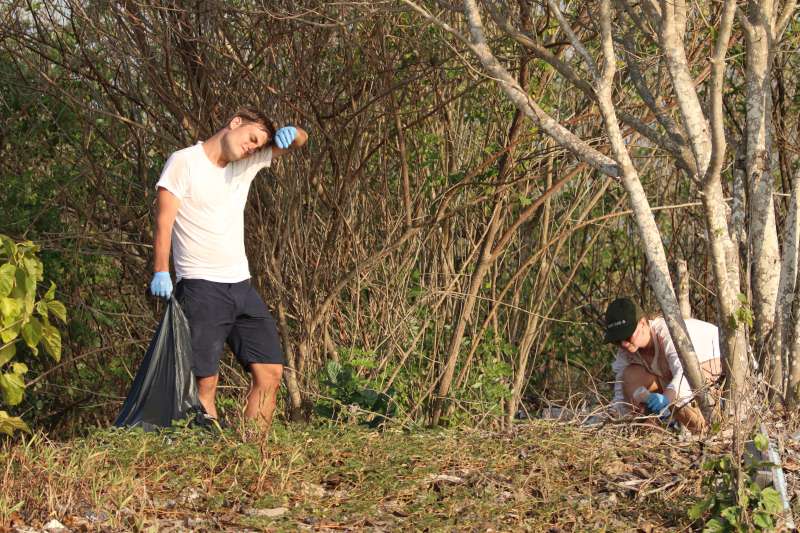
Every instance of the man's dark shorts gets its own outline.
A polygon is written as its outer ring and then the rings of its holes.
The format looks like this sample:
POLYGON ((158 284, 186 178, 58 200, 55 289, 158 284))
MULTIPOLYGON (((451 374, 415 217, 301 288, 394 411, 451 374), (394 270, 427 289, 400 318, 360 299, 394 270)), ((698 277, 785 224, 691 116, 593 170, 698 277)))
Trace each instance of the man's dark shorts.
POLYGON ((198 377, 207 377, 219 373, 219 363, 226 341, 241 365, 247 370, 252 363, 285 364, 284 357, 275 322, 263 301, 248 280, 237 283, 221 283, 198 279, 183 279, 177 284, 175 296, 188 320, 191 332, 192 355, 192 371, 198 377))

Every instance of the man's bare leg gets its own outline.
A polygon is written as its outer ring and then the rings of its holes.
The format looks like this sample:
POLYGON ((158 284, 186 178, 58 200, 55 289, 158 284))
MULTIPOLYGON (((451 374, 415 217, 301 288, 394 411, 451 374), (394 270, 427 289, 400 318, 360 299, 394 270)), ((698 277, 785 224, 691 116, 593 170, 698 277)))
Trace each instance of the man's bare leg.
POLYGON ((249 365, 252 378, 251 387, 247 396, 247 401, 244 413, 245 418, 254 419, 264 431, 270 427, 275 409, 277 393, 280 387, 283 365, 258 363, 249 365))
POLYGON ((207 414, 214 418, 218 418, 215 402, 215 396, 219 375, 215 375, 206 377, 197 377, 198 393, 199 399, 207 414))

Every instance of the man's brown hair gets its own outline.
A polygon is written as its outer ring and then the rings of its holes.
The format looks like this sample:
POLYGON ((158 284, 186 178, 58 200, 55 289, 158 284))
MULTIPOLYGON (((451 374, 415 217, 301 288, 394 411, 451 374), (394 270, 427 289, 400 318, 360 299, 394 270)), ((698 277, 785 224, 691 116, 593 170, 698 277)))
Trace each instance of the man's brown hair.
POLYGON ((259 109, 253 106, 245 106, 238 109, 229 119, 226 124, 229 124, 231 120, 238 117, 244 122, 254 123, 262 125, 270 135, 270 144, 275 135, 277 128, 276 123, 269 117, 259 109))

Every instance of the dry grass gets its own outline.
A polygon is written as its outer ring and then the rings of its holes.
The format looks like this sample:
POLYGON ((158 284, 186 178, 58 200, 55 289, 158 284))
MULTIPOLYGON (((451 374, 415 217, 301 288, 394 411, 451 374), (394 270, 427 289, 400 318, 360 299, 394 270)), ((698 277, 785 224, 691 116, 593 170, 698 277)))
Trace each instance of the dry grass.
POLYGON ((200 430, 182 429, 159 434, 100 429, 89 436, 67 442, 50 442, 41 435, 0 447, 0 530, 23 525, 37 529, 54 517, 73 529, 95 531, 196 529, 201 530, 405 530, 588 531, 677 531, 691 527, 685 513, 699 489, 700 464, 710 445, 678 440, 675 435, 645 427, 610 427, 592 429, 546 421, 530 421, 505 434, 471 430, 407 431, 369 431, 354 427, 276 427, 268 443, 244 443, 235 432, 214 436, 200 430), (286 508, 279 517, 264 516, 268 509, 286 508))

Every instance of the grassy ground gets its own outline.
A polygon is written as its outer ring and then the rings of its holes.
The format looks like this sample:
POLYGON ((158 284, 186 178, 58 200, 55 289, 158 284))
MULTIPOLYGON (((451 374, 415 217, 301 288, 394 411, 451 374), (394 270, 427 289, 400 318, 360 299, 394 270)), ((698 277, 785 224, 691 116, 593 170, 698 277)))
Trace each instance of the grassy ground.
POLYGON ((221 436, 190 428, 159 434, 100 429, 87 437, 62 443, 48 441, 41 436, 0 447, 0 529, 18 527, 40 528, 53 517, 74 530, 286 530, 345 530, 588 531, 673 531, 687 528, 686 510, 699 487, 699 444, 679 442, 674 436, 646 429, 610 428, 595 430, 534 420, 504 434, 459 430, 405 432, 397 430, 372 431, 355 427, 276 426, 268 442, 246 444, 234 430, 221 436), (641 439, 630 433, 642 431, 641 439))

